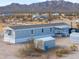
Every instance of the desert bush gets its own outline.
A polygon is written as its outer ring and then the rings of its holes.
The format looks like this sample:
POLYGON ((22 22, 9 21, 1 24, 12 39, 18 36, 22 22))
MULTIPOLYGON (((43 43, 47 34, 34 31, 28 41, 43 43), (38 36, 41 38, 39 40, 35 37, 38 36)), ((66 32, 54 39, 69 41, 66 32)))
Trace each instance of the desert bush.
POLYGON ((78 49, 79 48, 75 45, 71 45, 70 48, 72 51, 77 51, 78 49))
POLYGON ((61 49, 57 50, 56 51, 56 56, 61 57, 64 55, 61 53, 61 49))
POLYGON ((18 58, 19 57, 23 57, 32 56, 42 56, 35 50, 33 41, 31 41, 27 44, 23 46, 25 47, 20 48, 17 53, 18 58))
POLYGON ((61 51, 62 54, 68 54, 72 51, 68 48, 63 48, 61 51))
POLYGON ((34 51, 33 50, 29 45, 29 47, 23 46, 25 47, 20 48, 17 53, 17 56, 22 57, 30 56, 34 51))
POLYGON ((56 50, 56 54, 58 57, 62 57, 64 54, 68 54, 72 51, 68 48, 64 48, 56 50))
POLYGON ((68 54, 74 51, 77 51, 78 49, 79 48, 75 45, 71 45, 70 47, 57 49, 56 52, 56 56, 61 57, 65 54, 68 54))

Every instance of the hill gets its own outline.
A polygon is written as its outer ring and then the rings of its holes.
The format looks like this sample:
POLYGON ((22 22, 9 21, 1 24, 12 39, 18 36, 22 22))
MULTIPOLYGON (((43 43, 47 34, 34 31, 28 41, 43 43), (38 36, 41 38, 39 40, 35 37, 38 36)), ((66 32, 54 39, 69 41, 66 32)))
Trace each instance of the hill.
POLYGON ((65 1, 61 2, 57 1, 44 1, 46 2, 35 3, 28 5, 24 4, 14 3, 11 4, 6 6, 0 7, 0 13, 9 13, 22 12, 47 12, 49 9, 49 5, 51 10, 53 12, 71 12, 76 11, 74 12, 79 12, 79 4, 78 3, 74 3, 74 4, 71 2, 65 1), (51 3, 51 5, 48 4, 51 3))

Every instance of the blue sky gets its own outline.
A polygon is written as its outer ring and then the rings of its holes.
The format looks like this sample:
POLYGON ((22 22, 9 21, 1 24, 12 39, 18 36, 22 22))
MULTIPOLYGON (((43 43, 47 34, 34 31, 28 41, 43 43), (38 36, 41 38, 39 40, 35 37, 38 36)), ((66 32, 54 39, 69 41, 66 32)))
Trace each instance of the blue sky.
MULTIPOLYGON (((25 4, 29 4, 38 2, 47 1, 45 0, 0 0, 0 6, 3 6, 8 5, 12 3, 16 3, 25 4)), ((64 0, 67 1, 75 2, 79 3, 79 0, 64 0)))

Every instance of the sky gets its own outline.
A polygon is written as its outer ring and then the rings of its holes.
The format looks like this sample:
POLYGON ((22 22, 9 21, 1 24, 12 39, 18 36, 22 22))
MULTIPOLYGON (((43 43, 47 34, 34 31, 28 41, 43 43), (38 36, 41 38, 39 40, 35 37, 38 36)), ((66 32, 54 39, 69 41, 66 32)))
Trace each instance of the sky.
MULTIPOLYGON (((4 6, 8 5, 12 3, 17 3, 24 4, 28 4, 40 2, 47 1, 45 0, 0 0, 0 6, 4 6)), ((76 3, 74 2, 79 3, 79 0, 64 0, 66 1, 70 1, 76 3)))

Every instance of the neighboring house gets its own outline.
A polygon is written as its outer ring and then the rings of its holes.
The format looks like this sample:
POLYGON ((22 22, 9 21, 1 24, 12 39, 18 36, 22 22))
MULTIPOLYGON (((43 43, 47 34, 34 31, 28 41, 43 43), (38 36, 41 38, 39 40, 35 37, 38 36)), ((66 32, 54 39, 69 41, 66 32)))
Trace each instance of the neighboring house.
POLYGON ((38 16, 34 16, 31 18, 36 19, 34 18, 43 19, 48 19, 48 16, 40 15, 36 15, 38 16))
POLYGON ((57 13, 54 13, 51 15, 55 16, 59 16, 61 14, 57 13))
POLYGON ((50 18, 46 15, 35 15, 31 18, 33 18, 33 21, 41 21, 48 22, 48 18, 50 18))
POLYGON ((70 26, 68 24, 64 23, 54 23, 52 24, 47 24, 33 25, 25 25, 17 26, 13 26, 5 27, 4 30, 4 41, 12 43, 17 43, 24 42, 28 41, 32 39, 35 39, 35 37, 39 37, 44 36, 44 37, 48 35, 48 36, 55 37, 58 35, 65 36, 69 36, 69 32, 70 26))

